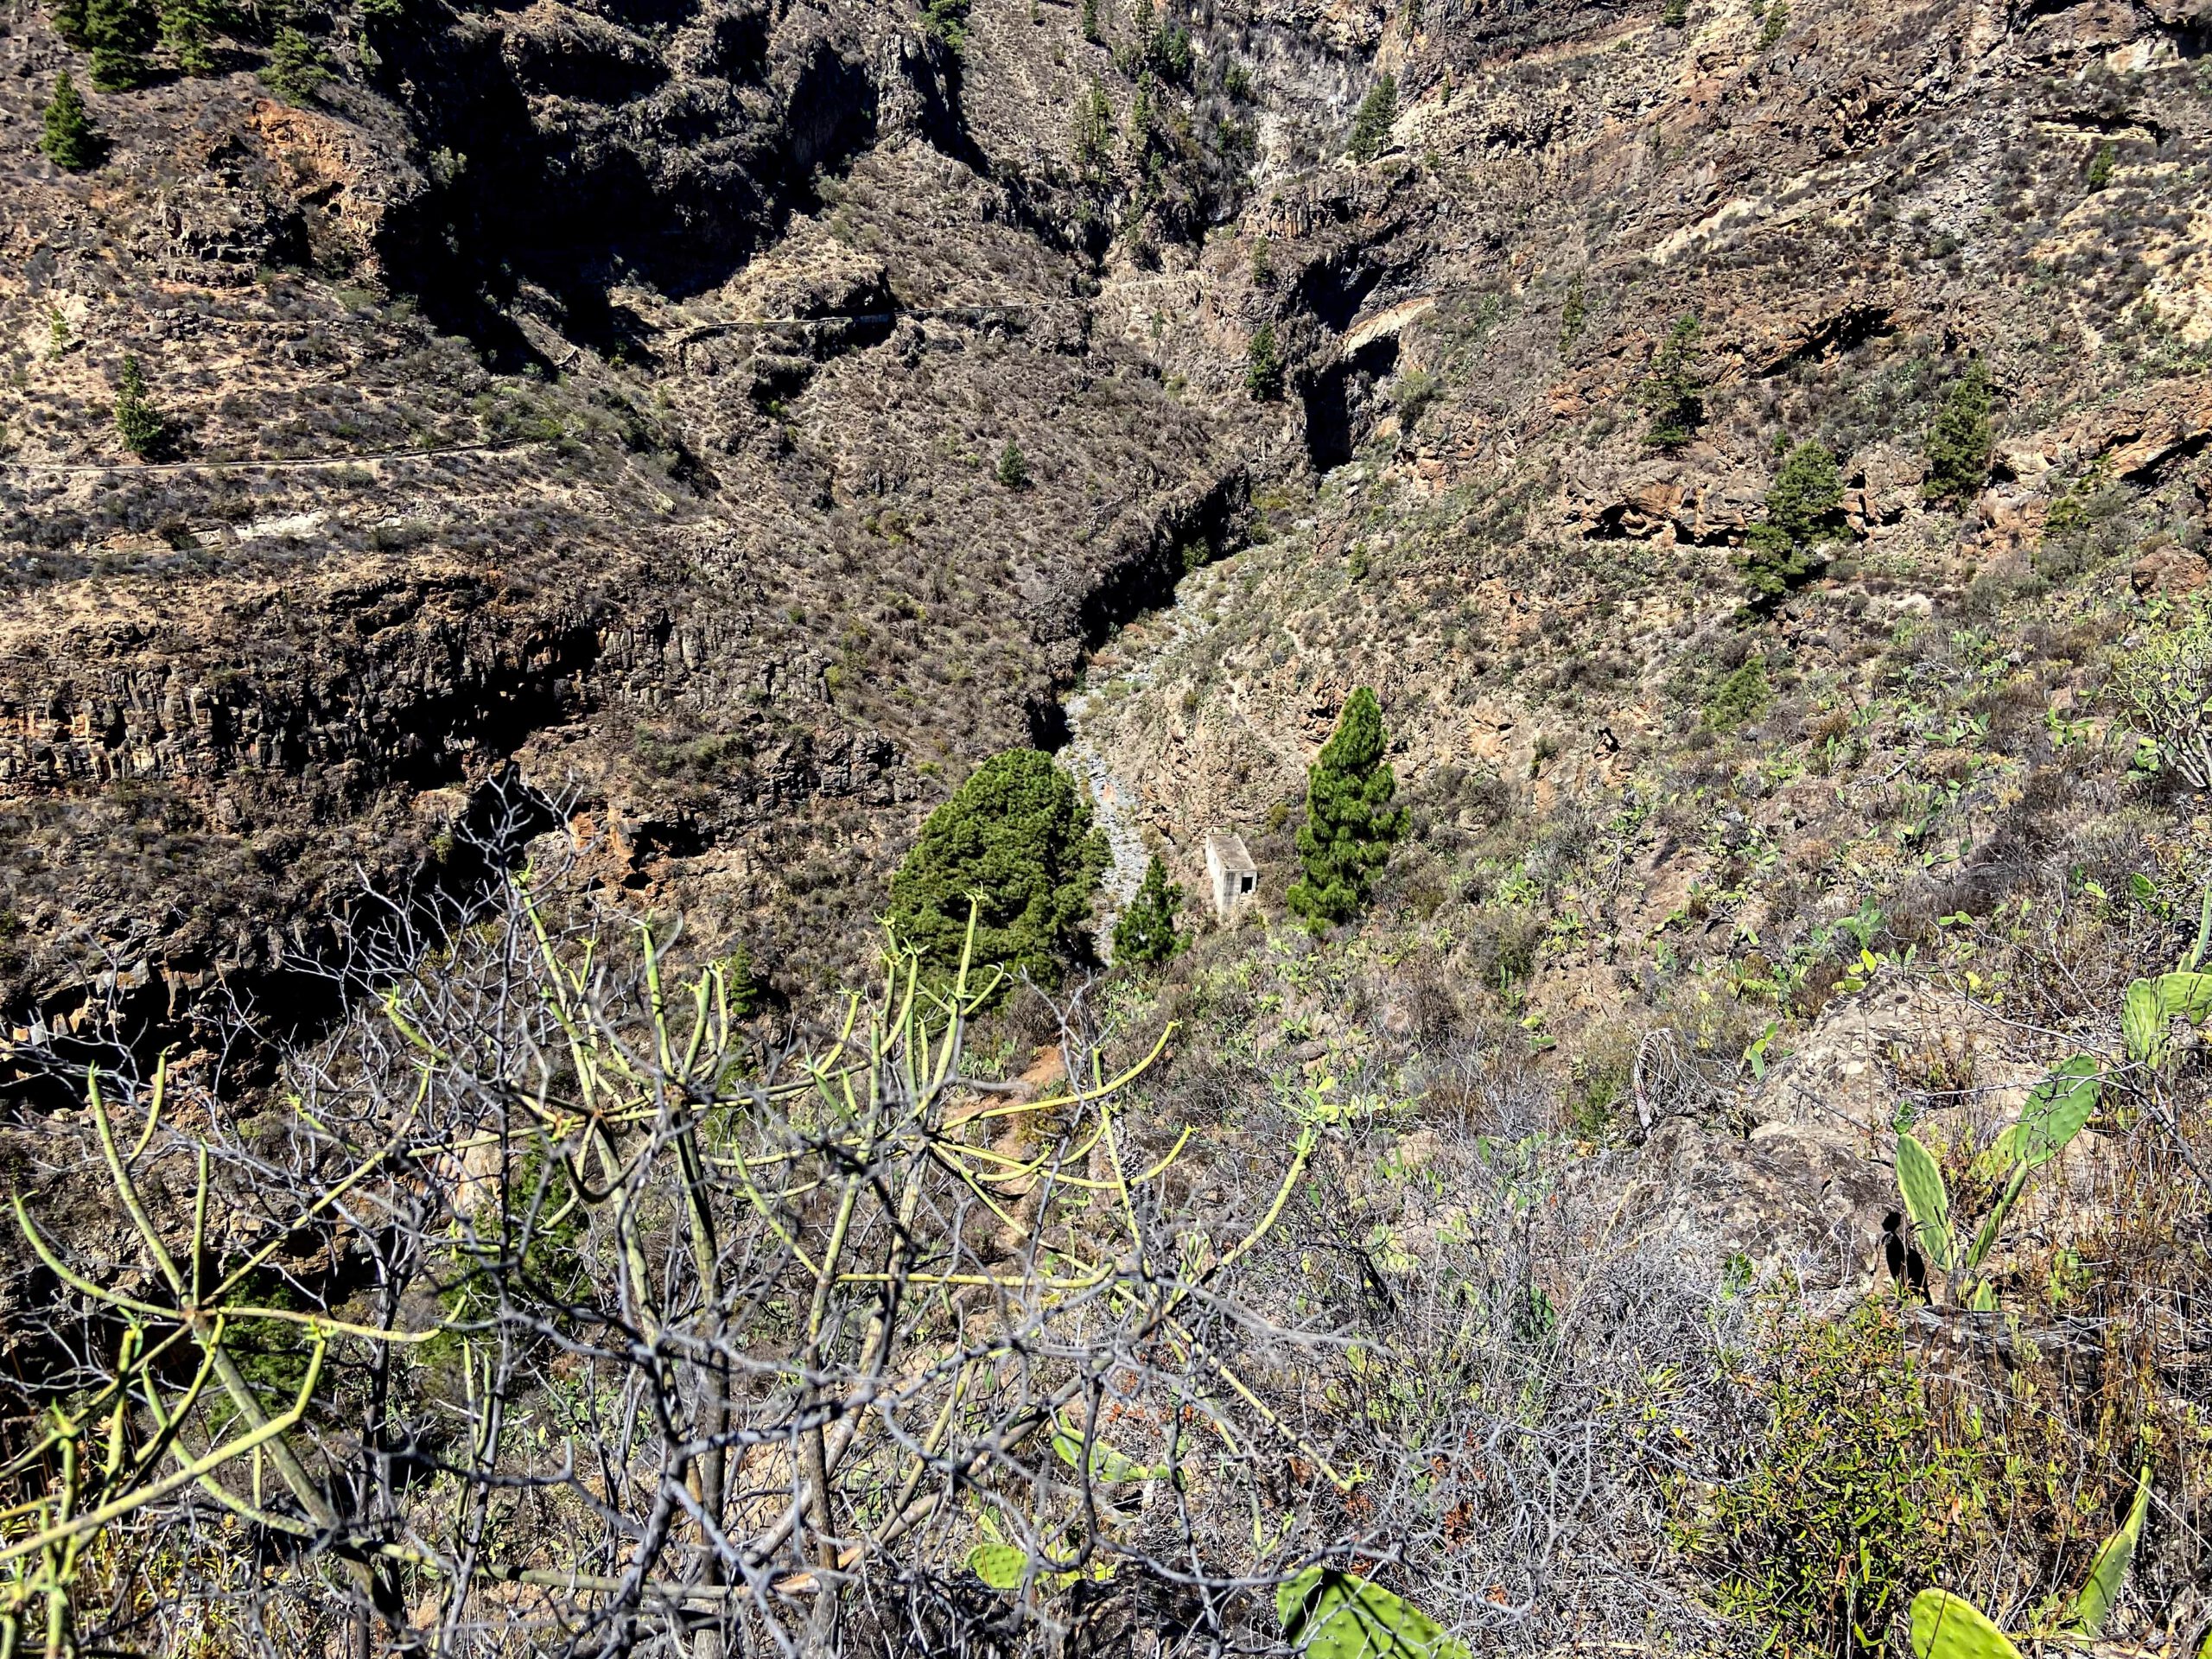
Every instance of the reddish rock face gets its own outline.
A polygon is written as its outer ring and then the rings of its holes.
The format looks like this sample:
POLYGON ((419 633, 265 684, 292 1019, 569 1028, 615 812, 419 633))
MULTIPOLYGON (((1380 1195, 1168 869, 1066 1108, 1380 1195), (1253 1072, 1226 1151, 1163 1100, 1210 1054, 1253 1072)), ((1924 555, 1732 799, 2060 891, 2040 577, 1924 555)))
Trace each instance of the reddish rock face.
POLYGON ((2135 562, 2130 570, 2131 584, 2137 594, 2172 598, 2192 593, 2206 586, 2212 575, 2204 557, 2169 543, 2152 548, 2135 562))

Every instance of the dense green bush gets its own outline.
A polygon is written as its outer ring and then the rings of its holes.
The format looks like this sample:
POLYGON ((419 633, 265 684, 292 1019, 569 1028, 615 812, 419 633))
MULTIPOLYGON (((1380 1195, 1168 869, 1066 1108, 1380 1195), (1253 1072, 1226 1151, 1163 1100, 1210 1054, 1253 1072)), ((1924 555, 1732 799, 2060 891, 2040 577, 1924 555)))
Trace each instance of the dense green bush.
POLYGON ((1085 93, 1078 99, 1071 130, 1071 153, 1077 168, 1087 172, 1098 168, 1106 158, 1111 141, 1113 113, 1109 99, 1098 79, 1094 75, 1085 93))
POLYGON ((161 36, 173 53, 180 67, 188 74, 203 75, 213 73, 219 63, 212 42, 226 23, 226 16, 218 0, 161 0, 159 13, 161 36))
POLYGON ((1771 704, 1773 694, 1763 656, 1754 655, 1719 682, 1705 704, 1704 724, 1712 730, 1732 731, 1763 715, 1771 704))
POLYGON ((1766 1429, 1739 1478, 1722 1484, 1683 1529, 1682 1542, 1717 1578, 1719 1610, 1770 1636, 1770 1651, 1843 1654, 1886 1652, 1890 1623, 1922 1586, 1946 1581, 1950 1554, 1963 1554, 1985 1504, 1979 1451, 1945 1441, 1936 1432, 1893 1307, 1869 1300, 1840 1319, 1790 1322, 1772 1333, 1758 1389, 1767 1410, 1766 1429))
POLYGON ((128 90, 143 84, 151 72, 143 54, 154 38, 154 18, 141 0, 87 0, 84 32, 93 86, 104 91, 128 90))
POLYGON ((262 80, 284 101, 296 105, 308 102, 331 76, 325 54, 299 29, 287 26, 278 29, 268 61, 260 73, 262 80))
POLYGON ((169 422, 151 401, 139 363, 134 353, 124 355, 112 417, 118 435, 125 448, 141 459, 155 457, 166 448, 169 435, 169 422))
POLYGON ((1075 781, 1040 751, 1009 750, 986 760, 930 819, 892 880, 889 919, 899 938, 934 969, 950 972, 959 962, 973 895, 976 902, 976 961, 1026 973, 1040 985, 1057 984, 1065 966, 1090 954, 1086 927, 1097 884, 1109 861, 1109 847, 1075 781))
POLYGON ((1351 693, 1334 732, 1309 771, 1306 821, 1295 836, 1304 874, 1287 892, 1287 903, 1317 932, 1352 916, 1407 824, 1407 812, 1393 804, 1396 785, 1394 771, 1383 760, 1385 737, 1378 702, 1371 688, 1361 687, 1351 693))
POLYGON ((925 0, 923 25, 925 33, 931 38, 943 42, 957 54, 963 52, 967 42, 970 0, 925 0))
POLYGON ((1263 322, 1254 331, 1249 345, 1246 386, 1249 396, 1259 402, 1280 400, 1284 390, 1284 370, 1272 322, 1263 322))

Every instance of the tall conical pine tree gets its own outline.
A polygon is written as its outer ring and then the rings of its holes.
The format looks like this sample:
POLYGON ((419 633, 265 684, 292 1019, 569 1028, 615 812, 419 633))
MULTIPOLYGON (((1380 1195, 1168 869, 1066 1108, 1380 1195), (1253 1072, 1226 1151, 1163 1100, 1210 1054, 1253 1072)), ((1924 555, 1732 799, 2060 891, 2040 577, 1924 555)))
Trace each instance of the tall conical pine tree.
POLYGON ((113 416, 118 433, 126 448, 142 459, 157 457, 166 448, 170 433, 168 419, 152 401, 137 355, 126 354, 123 361, 113 416))
POLYGON ((1113 948, 1117 961, 1151 966, 1160 965, 1173 957, 1182 943, 1175 928, 1175 918, 1185 902, 1182 887, 1169 878, 1160 858, 1152 855, 1139 888, 1116 925, 1113 948))
POLYGON ((84 99, 67 70, 58 74, 54 92, 43 112, 43 131, 38 146, 56 165, 67 170, 80 170, 96 164, 103 144, 87 114, 84 99))
POLYGON ((1349 698, 1335 731, 1309 771, 1306 821, 1295 838, 1304 872, 1286 894, 1288 904, 1317 932, 1351 918, 1405 827, 1407 814, 1393 804, 1396 785, 1394 771, 1383 762, 1385 736, 1378 702, 1370 688, 1360 687, 1349 698))

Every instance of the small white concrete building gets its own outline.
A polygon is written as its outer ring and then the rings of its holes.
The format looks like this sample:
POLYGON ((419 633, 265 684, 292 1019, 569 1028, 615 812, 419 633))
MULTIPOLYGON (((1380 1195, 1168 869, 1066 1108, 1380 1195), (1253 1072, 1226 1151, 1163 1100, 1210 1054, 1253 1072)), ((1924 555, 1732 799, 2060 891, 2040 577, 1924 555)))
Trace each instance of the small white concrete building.
POLYGON ((1235 920, 1254 902, 1257 886, 1257 869, 1241 836, 1225 831, 1211 830, 1205 837, 1205 861, 1217 919, 1225 924, 1235 920))

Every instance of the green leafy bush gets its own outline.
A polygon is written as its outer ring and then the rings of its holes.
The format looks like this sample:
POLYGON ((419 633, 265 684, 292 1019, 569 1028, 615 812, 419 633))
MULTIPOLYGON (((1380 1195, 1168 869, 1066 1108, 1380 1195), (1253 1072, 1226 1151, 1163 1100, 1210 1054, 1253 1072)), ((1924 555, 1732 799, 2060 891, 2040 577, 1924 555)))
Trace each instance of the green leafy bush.
POLYGON ((288 25, 278 29, 268 61, 260 73, 262 80, 284 101, 296 105, 307 103, 331 77, 327 57, 308 36, 297 29, 288 25))
POLYGON ((1569 349, 1583 333, 1587 322, 1588 306, 1583 281, 1578 277, 1569 289, 1562 306, 1560 329, 1560 348, 1562 353, 1569 349))
POLYGON ((1089 172, 1102 164, 1107 156, 1112 135, 1112 106, 1101 82, 1094 75, 1085 93, 1079 99, 1072 122, 1071 142, 1072 157, 1078 168, 1089 172))
POLYGON ((67 69, 58 74, 52 97, 44 110, 39 148, 59 167, 70 170, 82 170, 96 164, 104 150, 104 141, 89 118, 83 99, 67 69))
POLYGON ((1716 1578, 1719 1611, 1773 1636, 1772 1650, 1794 1654, 1884 1651, 1890 1624, 1913 1586, 1943 1574, 1950 1550, 1963 1552, 1984 1510, 1980 1451, 1946 1441, 1936 1433, 1894 1307, 1868 1300, 1841 1319, 1791 1320, 1770 1332, 1760 1384, 1768 1422, 1739 1478, 1724 1482, 1681 1533, 1681 1542, 1716 1578))
POLYGON ((1018 490, 1027 486, 1030 479, 1024 454, 1014 441, 1009 437, 1000 454, 995 469, 995 480, 1003 487, 1018 490))
POLYGON ((227 19, 219 0, 161 0, 159 13, 161 37, 172 51, 180 67, 188 74, 205 75, 214 72, 219 63, 213 45, 213 38, 225 28, 227 19))
POLYGON ((1763 715, 1771 704, 1773 694, 1763 655, 1754 655, 1724 678, 1707 700, 1703 721, 1709 729, 1730 732, 1763 715))
POLYGON ((154 19, 142 0, 86 0, 85 38, 90 58, 91 78, 94 87, 105 91, 129 90, 144 83, 151 71, 143 54, 154 38, 154 19))
POLYGON ((129 451, 143 459, 156 456, 166 448, 171 430, 168 419, 151 401, 139 363, 135 354, 126 354, 122 364, 118 394, 113 409, 114 423, 120 439, 129 451))
POLYGON ((923 26, 925 35, 946 44, 956 54, 963 51, 967 43, 970 0, 925 0, 923 26))
POLYGON ((1309 770, 1306 821, 1295 836, 1304 874, 1287 893, 1288 906, 1317 931, 1352 916, 1407 824, 1406 811, 1391 804, 1397 787, 1394 772, 1383 760, 1385 737, 1378 702, 1371 688, 1359 687, 1349 699, 1334 733, 1309 770))
POLYGON ((974 961, 1027 973, 1039 985, 1057 984, 1065 963, 1089 955, 1086 926, 1097 884, 1109 861, 1109 847, 1075 781, 1040 751, 1007 750, 986 761, 928 820, 891 884, 890 922, 900 940, 940 972, 957 967, 968 927, 970 894, 977 900, 974 961))
POLYGON ((2212 622, 2202 610, 2176 627, 2158 627, 2135 645, 2115 655, 2107 675, 2107 691, 2135 728, 2153 747, 2159 764, 2175 772, 2196 789, 2212 788, 2212 622))

